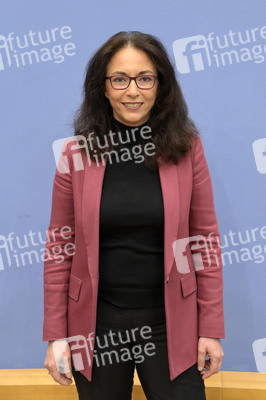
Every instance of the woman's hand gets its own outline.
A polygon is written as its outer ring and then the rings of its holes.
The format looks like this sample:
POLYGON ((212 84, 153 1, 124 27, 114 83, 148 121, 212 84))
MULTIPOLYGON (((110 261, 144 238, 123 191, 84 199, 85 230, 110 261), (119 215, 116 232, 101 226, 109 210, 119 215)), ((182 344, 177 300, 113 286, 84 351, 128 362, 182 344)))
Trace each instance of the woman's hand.
POLYGON ((71 354, 69 346, 66 340, 56 340, 54 341, 49 341, 47 351, 46 357, 44 365, 48 370, 51 375, 55 381, 62 385, 69 386, 72 382, 71 354), (61 370, 61 372, 58 371, 61 370))
POLYGON ((200 370, 202 375, 202 379, 208 378, 212 375, 218 373, 221 367, 222 362, 224 354, 219 338, 214 338, 200 337, 198 341, 198 369, 200 370), (209 356, 209 360, 205 360, 205 356, 209 356))

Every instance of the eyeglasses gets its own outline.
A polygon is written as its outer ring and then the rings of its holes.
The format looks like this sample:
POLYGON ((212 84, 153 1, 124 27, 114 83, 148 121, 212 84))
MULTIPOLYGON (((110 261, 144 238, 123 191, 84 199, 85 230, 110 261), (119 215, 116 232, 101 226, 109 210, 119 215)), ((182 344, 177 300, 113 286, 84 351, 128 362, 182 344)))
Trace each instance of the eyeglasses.
POLYGON ((142 75, 135 77, 131 77, 120 75, 115 75, 107 77, 104 79, 109 79, 111 84, 112 88, 119 90, 122 90, 128 88, 131 82, 131 80, 134 80, 138 88, 144 90, 151 89, 154 87, 157 77, 153 75, 142 75))

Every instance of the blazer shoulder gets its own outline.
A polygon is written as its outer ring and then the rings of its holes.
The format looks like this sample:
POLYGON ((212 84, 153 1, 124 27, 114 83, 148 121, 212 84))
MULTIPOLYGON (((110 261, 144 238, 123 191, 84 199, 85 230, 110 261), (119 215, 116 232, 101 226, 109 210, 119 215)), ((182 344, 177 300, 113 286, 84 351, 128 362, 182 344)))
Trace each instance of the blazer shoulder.
POLYGON ((197 163, 197 161, 203 158, 205 158, 205 155, 203 141, 202 137, 201 137, 198 133, 194 135, 194 138, 192 144, 192 148, 190 154, 191 154, 192 164, 197 163))
POLYGON ((193 160, 194 158, 196 153, 203 150, 203 141, 199 133, 195 133, 192 142, 191 156, 193 160))

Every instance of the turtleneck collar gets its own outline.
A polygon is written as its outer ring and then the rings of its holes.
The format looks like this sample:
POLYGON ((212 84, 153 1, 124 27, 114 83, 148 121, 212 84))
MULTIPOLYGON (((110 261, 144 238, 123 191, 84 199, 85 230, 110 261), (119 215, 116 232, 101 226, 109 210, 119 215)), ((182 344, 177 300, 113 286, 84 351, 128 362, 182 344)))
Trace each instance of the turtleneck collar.
POLYGON ((150 122, 150 119, 144 123, 140 124, 141 125, 130 126, 123 123, 119 121, 113 116, 112 115, 112 120, 114 124, 118 126, 122 129, 124 130, 128 130, 138 128, 142 128, 144 126, 149 126, 150 122))

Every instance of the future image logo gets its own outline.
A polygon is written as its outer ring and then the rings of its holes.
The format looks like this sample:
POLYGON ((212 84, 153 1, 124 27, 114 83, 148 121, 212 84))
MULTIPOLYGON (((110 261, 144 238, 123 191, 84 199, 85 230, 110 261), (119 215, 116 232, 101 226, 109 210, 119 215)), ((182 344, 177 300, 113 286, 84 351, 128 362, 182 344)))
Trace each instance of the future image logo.
POLYGON ((187 38, 176 40, 173 45, 174 53, 178 70, 181 73, 186 73, 203 70, 206 66, 210 66, 211 64, 207 41, 205 37, 201 35, 190 37, 187 38))
POLYGON ((217 68, 226 67, 236 64, 252 61, 256 63, 261 63, 265 61, 266 55, 266 25, 260 28, 256 27, 242 31, 234 31, 230 30, 226 33, 218 35, 211 31, 207 36, 199 35, 178 39, 173 42, 173 50, 178 72, 183 74, 205 70, 211 67, 217 68))
POLYGON ((26 33, 21 35, 16 35, 15 32, 11 32, 6 35, 0 34, 0 71, 3 71, 9 68, 18 68, 51 61, 55 63, 61 63, 65 61, 66 56, 70 57, 75 55, 75 44, 71 41, 72 37, 72 31, 70 26, 63 26, 37 32, 30 30, 26 33))
POLYGON ((154 342, 148 340, 152 338, 152 328, 147 325, 136 327, 122 331, 116 330, 111 330, 99 336, 93 332, 89 332, 88 337, 81 335, 73 336, 53 341, 52 345, 54 358, 56 362, 57 370, 62 374, 70 371, 71 367, 68 362, 67 355, 67 345, 71 352, 72 364, 76 371, 81 371, 85 369, 85 366, 91 366, 94 360, 96 368, 110 364, 127 362, 130 360, 136 363, 141 363, 145 360, 146 356, 151 356, 155 355, 156 346, 154 342))
POLYGON ((69 240, 72 236, 71 231, 72 231, 70 226, 64 226, 59 229, 58 227, 45 231, 46 235, 44 236, 42 232, 38 231, 38 232, 31 230, 20 235, 16 235, 15 232, 9 232, 6 236, 1 234, 0 235, 0 271, 8 267, 14 266, 19 267, 27 265, 34 265, 38 263, 43 263, 44 261, 51 260, 56 263, 62 263, 66 257, 72 257, 75 251, 75 244, 69 240), (47 248, 46 243, 56 243, 56 238, 60 244, 56 244, 47 248))
POLYGON ((116 132, 112 130, 102 136, 101 138, 92 132, 89 133, 87 138, 82 135, 77 135, 70 137, 55 140, 52 145, 55 159, 58 171, 63 174, 71 172, 67 156, 67 147, 69 144, 69 154, 72 159, 73 166, 75 171, 81 171, 85 169, 82 156, 82 152, 84 152, 89 166, 91 166, 92 159, 97 165, 97 166, 106 164, 107 160, 111 163, 115 161, 116 162, 132 160, 136 163, 144 162, 144 155, 151 156, 155 154, 155 144, 147 139, 151 139, 151 127, 147 125, 140 128, 126 130, 125 136, 121 135, 121 131, 116 132), (96 150, 95 143, 93 143, 94 138, 95 138, 97 145, 102 148, 110 145, 114 146, 118 146, 118 149, 107 150, 99 155, 95 154, 96 150), (133 146, 126 146, 131 143, 133 146), (136 135, 136 131, 140 130, 136 135))

